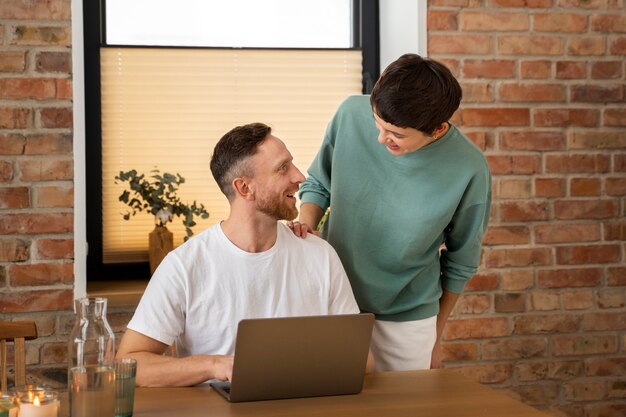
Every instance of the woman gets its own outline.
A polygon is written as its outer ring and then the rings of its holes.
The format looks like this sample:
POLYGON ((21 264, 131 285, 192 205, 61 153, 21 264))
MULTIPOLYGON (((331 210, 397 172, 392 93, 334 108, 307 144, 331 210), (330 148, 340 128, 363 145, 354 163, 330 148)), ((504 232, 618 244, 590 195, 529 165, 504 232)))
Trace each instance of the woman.
POLYGON ((300 189, 301 209, 299 222, 290 224, 295 234, 303 237, 312 232, 329 206, 330 214, 321 233, 337 250, 347 272, 360 309, 376 315, 372 346, 376 371, 422 369, 441 366, 440 340, 446 321, 466 282, 476 271, 479 263, 482 238, 488 223, 491 195, 491 176, 484 154, 448 120, 459 107, 462 94, 460 85, 447 68, 438 62, 408 53, 390 64, 374 87, 371 96, 352 96, 342 103, 330 123, 320 149, 308 172, 309 176, 300 189))

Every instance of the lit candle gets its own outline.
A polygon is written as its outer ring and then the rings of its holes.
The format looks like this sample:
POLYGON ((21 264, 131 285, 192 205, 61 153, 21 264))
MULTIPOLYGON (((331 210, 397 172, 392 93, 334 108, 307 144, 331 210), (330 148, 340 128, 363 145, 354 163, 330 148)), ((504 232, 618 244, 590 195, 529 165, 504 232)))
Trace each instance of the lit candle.
POLYGON ((39 388, 34 389, 30 389, 26 392, 21 392, 17 394, 17 398, 19 407, 19 417, 58 417, 58 413, 60 404, 57 393, 53 391, 49 391, 39 388))

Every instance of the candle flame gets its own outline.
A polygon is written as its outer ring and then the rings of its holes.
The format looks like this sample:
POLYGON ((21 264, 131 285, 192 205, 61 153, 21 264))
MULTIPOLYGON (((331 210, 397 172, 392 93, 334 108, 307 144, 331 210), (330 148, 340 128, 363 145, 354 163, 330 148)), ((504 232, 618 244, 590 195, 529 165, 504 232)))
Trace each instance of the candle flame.
POLYGON ((32 402, 33 400, 34 394, 33 392, 29 390, 28 393, 27 392, 29 402, 32 402))
POLYGON ((34 398, 34 402, 33 402, 35 406, 40 406, 40 401, 38 396, 35 396, 34 398))

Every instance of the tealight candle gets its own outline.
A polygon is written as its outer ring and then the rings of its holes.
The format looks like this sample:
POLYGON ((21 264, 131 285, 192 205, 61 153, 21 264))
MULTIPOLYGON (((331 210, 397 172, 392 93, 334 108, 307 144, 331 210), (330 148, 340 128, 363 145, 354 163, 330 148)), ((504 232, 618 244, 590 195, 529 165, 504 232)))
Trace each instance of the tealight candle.
POLYGON ((19 417, 58 417, 60 403, 57 392, 37 387, 28 386, 25 390, 20 390, 16 392, 16 396, 19 409, 19 417))

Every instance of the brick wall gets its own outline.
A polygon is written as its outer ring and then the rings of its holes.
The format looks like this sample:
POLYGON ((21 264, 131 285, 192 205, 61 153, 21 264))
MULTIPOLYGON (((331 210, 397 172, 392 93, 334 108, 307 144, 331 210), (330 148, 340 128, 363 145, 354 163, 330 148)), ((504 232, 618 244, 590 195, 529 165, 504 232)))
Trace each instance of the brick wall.
POLYGON ((486 153, 494 176, 492 216, 480 273, 470 282, 445 333, 446 364, 482 382, 503 389, 533 405, 558 415, 595 417, 626 416, 626 357, 625 260, 626 128, 625 88, 626 18, 623 0, 430 0, 428 13, 429 55, 448 64, 464 87, 464 101, 454 120, 486 153))
MULTIPOLYGON (((448 64, 464 85, 465 100, 454 121, 487 153, 494 175, 493 213, 480 273, 469 283, 445 334, 446 364, 478 380, 516 395, 526 402, 559 415, 582 417, 620 416, 626 414, 626 353, 625 269, 624 258, 626 173, 625 90, 626 19, 622 0, 433 0, 429 2, 429 54, 448 64)), ((28 345, 29 378, 61 386, 65 377, 65 341, 74 319, 71 310, 73 274, 73 167, 71 119, 71 41, 70 0, 1 0, 0 13, 0 319, 36 318, 41 337, 28 345)), ((122 332, 131 313, 118 309, 109 313, 109 321, 116 332, 122 332)))
POLYGON ((31 1, 27 0, 1 0, 0 5, 0 319, 35 319, 40 338, 27 344, 28 379, 56 385, 62 385, 66 374, 66 338, 73 319, 72 305, 73 293, 73 190, 71 40, 70 0, 31 1))

